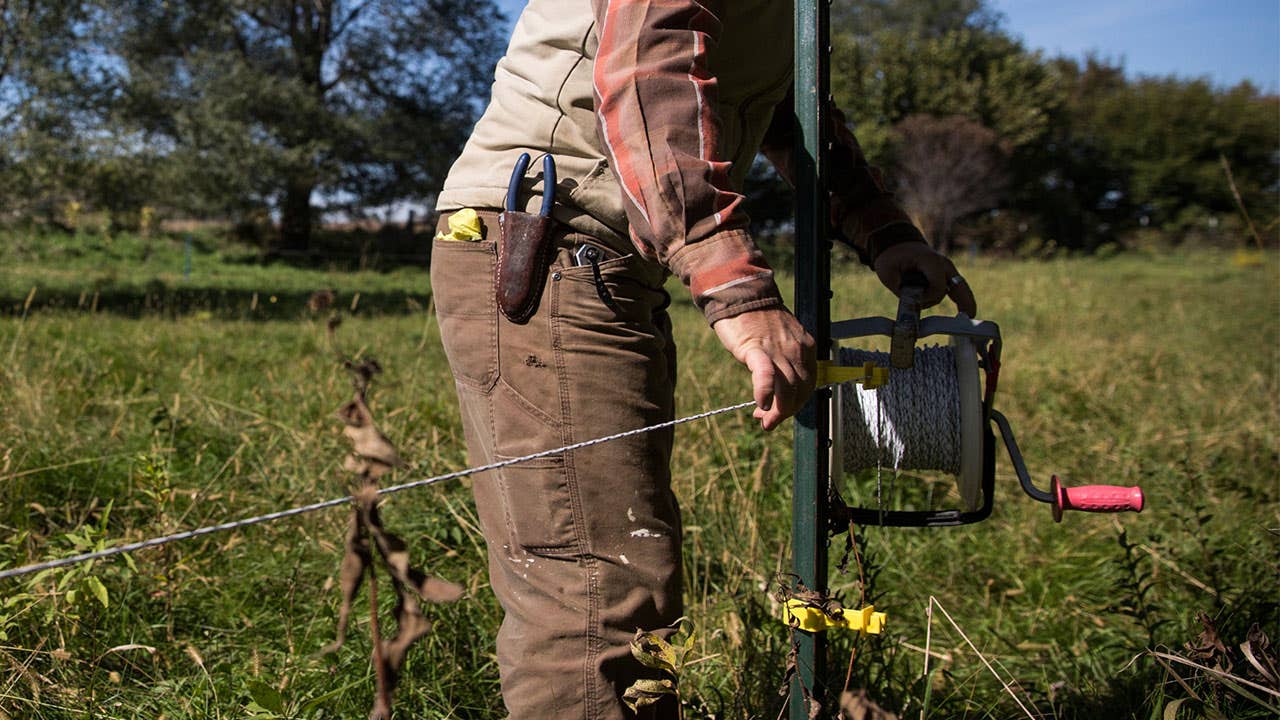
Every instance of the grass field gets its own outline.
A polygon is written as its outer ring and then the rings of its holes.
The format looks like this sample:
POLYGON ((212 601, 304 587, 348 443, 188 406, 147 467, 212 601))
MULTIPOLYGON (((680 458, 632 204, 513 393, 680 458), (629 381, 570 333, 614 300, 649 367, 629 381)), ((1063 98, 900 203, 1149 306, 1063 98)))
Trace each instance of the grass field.
MULTIPOLYGON (((1252 625, 1280 644, 1280 261, 1241 267, 1227 253, 1201 252, 962 264, 986 318, 999 322, 1006 340, 999 406, 1013 423, 1034 477, 1144 486, 1149 508, 1139 516, 1070 516, 1060 525, 1022 493, 1002 456, 993 518, 969 529, 860 529, 867 597, 890 616, 881 638, 832 637, 832 685, 841 687, 853 647, 852 683, 906 718, 999 718, 1034 717, 1111 718, 1276 717, 1280 689, 1255 670, 1239 645, 1265 656, 1252 625), (980 658, 937 610, 928 629, 929 597, 935 597, 982 654, 980 658), (1200 614, 1215 627, 1223 649, 1214 649, 1200 614), (986 668, 984 657, 1011 686, 1012 694, 986 668), (1224 671, 1213 676, 1176 658, 1224 671), (923 675, 926 637, 933 656, 923 675)), ((303 307, 312 290, 333 287, 345 319, 338 336, 348 352, 377 358, 386 370, 373 387, 372 409, 411 467, 383 481, 388 484, 466 466, 453 388, 439 343, 425 269, 354 273, 249 263, 231 247, 202 239, 184 278, 182 243, 172 239, 4 236, 0 246, 0 568, 346 494, 345 446, 334 412, 350 395, 350 384, 325 341, 325 314, 303 307)), ((360 604, 348 646, 331 657, 315 654, 332 639, 339 597, 336 581, 347 511, 337 509, 84 566, 0 582, 0 718, 364 718, 373 699, 366 605, 360 604)), ((681 683, 689 717, 775 719, 789 640, 769 597, 776 572, 789 568, 791 428, 762 435, 745 412, 680 427, 673 468, 686 522, 686 606, 697 636, 681 683)), ((397 718, 488 718, 502 715, 492 643, 500 615, 487 587, 482 548, 466 481, 393 496, 382 513, 426 568, 468 588, 461 603, 430 608, 436 630, 412 650, 396 699, 397 718)), ((673 311, 681 357, 678 415, 745 400, 749 383, 678 291, 673 311)), ((848 264, 836 279, 835 318, 893 313, 893 302, 870 276, 848 264)), ((832 570, 832 588, 851 605, 860 593, 858 572, 832 570)))

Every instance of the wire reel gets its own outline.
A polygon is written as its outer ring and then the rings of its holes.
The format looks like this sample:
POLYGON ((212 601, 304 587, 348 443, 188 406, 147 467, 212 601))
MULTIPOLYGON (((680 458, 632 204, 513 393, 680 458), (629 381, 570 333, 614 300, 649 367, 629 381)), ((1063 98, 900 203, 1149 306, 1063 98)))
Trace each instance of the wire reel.
POLYGON ((904 288, 897 318, 869 317, 832 323, 833 361, 831 369, 863 365, 863 382, 843 382, 833 387, 830 428, 831 530, 844 531, 850 523, 887 526, 949 526, 976 523, 992 514, 996 455, 994 427, 998 429, 1023 490, 1034 499, 1051 504, 1056 522, 1066 509, 1093 512, 1141 511, 1145 502, 1140 488, 1100 485, 1067 488, 1053 475, 1049 492, 1037 488, 1029 476, 1008 420, 993 405, 1000 372, 1002 339, 997 323, 971 319, 964 315, 919 318, 920 288, 904 288), (885 509, 881 473, 892 470, 895 483, 900 471, 937 471, 954 476, 959 506, 942 509, 885 509), (846 475, 872 469, 877 470, 876 507, 849 507, 839 495, 846 475), (840 346, 839 341, 891 337, 893 346, 888 354, 840 346), (919 349, 917 340, 937 336, 947 344, 919 349), (872 366, 892 365, 887 374, 873 377, 872 366))

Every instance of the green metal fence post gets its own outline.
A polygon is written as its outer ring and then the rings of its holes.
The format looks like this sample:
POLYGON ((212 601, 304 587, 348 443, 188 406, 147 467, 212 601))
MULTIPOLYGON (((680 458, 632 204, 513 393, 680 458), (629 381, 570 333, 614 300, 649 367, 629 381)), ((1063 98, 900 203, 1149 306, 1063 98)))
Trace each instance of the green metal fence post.
MULTIPOLYGON (((796 207, 795 314, 816 340, 819 358, 829 355, 830 295, 828 224, 829 208, 826 184, 826 103, 829 93, 829 0, 795 0, 795 108, 798 130, 795 151, 796 207)), ((793 569, 807 588, 827 592, 828 409, 831 394, 821 389, 796 417, 794 441, 793 534, 793 569)), ((790 719, 805 720, 810 717, 800 685, 807 687, 820 702, 824 699, 823 679, 826 661, 825 635, 795 631, 799 642, 798 669, 791 692, 790 719)))

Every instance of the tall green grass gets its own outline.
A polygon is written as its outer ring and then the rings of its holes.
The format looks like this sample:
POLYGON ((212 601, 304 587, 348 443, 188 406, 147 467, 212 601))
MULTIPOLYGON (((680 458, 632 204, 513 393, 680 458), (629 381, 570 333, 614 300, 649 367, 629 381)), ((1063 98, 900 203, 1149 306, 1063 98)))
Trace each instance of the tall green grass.
MULTIPOLYGON (((1186 672, 1180 685, 1147 650, 1180 651, 1202 631, 1197 612, 1213 618, 1226 646, 1239 645, 1254 622, 1280 643, 1280 486, 1277 393, 1280 339, 1279 263, 1239 268, 1223 253, 970 263, 962 268, 979 295, 981 316, 1000 322, 1005 338, 1005 365, 997 406, 1012 420, 1033 475, 1043 483, 1053 471, 1076 483, 1143 484, 1149 508, 1140 516, 1072 516, 1055 525, 1047 507, 1023 496, 1006 461, 999 463, 995 514, 979 526, 943 530, 858 529, 861 569, 832 570, 832 590, 853 605, 864 591, 891 619, 879 638, 833 637, 831 684, 840 689, 854 648, 852 684, 908 717, 952 718, 1019 718, 1021 710, 951 626, 934 613, 929 677, 923 676, 929 598, 934 596, 1034 713, 1056 718, 1159 718, 1172 701, 1177 717, 1270 717, 1256 703, 1186 672)), ((136 539, 345 494, 337 409, 350 387, 325 340, 324 316, 297 305, 270 314, 208 306, 85 306, 40 304, 41 296, 76 297, 95 286, 127 296, 157 279, 172 287, 185 281, 135 256, 114 260, 91 248, 75 274, 58 272, 46 251, 7 252, 0 287, 11 306, 0 327, 0 565, 13 566, 109 541, 136 539)), ((314 655, 332 636, 339 599, 335 584, 346 512, 334 510, 27 579, 0 583, 0 718, 267 717, 273 687, 288 717, 361 718, 373 700, 365 604, 346 648, 332 657, 314 655)), ((686 521, 686 606, 696 628, 696 647, 682 679, 691 717, 775 718, 789 640, 770 597, 777 572, 789 569, 790 429, 762 435, 744 412, 680 427, 673 466, 686 521)), ((261 269, 218 260, 210 247, 189 282, 199 287, 302 297, 333 286, 344 311, 363 293, 338 333, 347 351, 376 357, 386 369, 372 393, 373 410, 412 466, 387 483, 465 467, 456 403, 421 269, 353 275, 284 267, 261 269)), ((383 514, 429 571, 468 586, 462 603, 432 607, 436 630, 412 651, 395 703, 398 717, 487 718, 502 715, 492 640, 501 616, 487 588, 482 545, 466 481, 392 497, 383 514)), ((680 415, 745 399, 750 385, 675 287, 680 415)), ((893 301, 868 273, 846 266, 836 277, 835 317, 893 313, 893 301)), ((845 548, 843 535, 832 542, 833 564, 845 548)))

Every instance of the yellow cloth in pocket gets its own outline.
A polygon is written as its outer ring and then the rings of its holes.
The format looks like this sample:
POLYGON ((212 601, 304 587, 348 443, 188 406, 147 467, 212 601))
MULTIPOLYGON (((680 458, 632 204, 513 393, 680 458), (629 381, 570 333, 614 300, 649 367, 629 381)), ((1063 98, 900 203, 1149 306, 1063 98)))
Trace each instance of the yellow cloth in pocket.
POLYGON ((470 208, 464 208, 450 215, 447 221, 450 233, 437 233, 436 239, 446 241, 456 241, 473 242, 482 240, 484 236, 484 230, 483 225, 475 210, 470 208))

